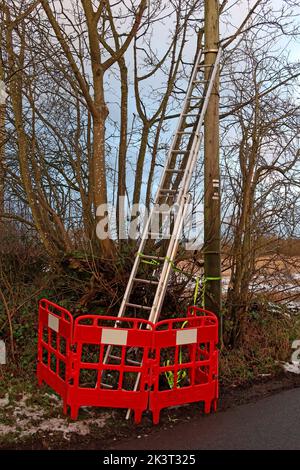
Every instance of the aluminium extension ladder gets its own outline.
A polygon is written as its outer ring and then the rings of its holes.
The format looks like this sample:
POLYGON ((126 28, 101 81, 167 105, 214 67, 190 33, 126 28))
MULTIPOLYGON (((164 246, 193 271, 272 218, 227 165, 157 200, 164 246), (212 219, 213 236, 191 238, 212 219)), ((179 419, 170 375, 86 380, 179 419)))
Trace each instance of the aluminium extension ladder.
POLYGON ((154 204, 144 228, 139 246, 119 312, 118 317, 127 316, 127 308, 148 311, 148 320, 154 323, 158 321, 165 295, 171 270, 178 250, 182 226, 190 198, 189 189, 193 171, 196 164, 203 136, 202 126, 218 68, 221 54, 221 48, 217 52, 215 64, 207 66, 211 68, 210 73, 205 73, 204 56, 205 52, 201 48, 195 61, 184 104, 157 192, 154 204), (156 209, 160 204, 172 202, 177 205, 177 212, 174 217, 169 240, 165 247, 165 253, 157 255, 155 247, 162 245, 160 236, 163 236, 163 232, 155 233, 151 232, 151 223, 158 213, 156 209), (154 288, 153 300, 146 304, 138 304, 130 302, 135 287, 141 284, 145 284, 154 288), (145 263, 153 272, 148 272, 146 278, 141 276, 145 263), (209 77, 205 81, 203 75, 209 77))
MULTIPOLYGON (((217 52, 214 64, 210 65, 204 65, 204 58, 206 51, 200 48, 195 60, 183 107, 168 155, 153 206, 144 227, 140 243, 117 318, 135 316, 139 318, 144 318, 154 323, 158 321, 167 288, 170 275, 178 249, 182 227, 190 199, 189 189, 193 172, 195 168, 203 136, 202 126, 220 62, 221 49, 206 52, 217 52), (157 233, 151 232, 151 224, 157 215, 157 207, 161 204, 172 204, 178 208, 173 215, 169 239, 162 241, 164 226, 161 222, 157 233), (145 285, 148 289, 144 297, 144 303, 140 304, 134 303, 131 299, 138 287, 140 293, 145 285), (126 312, 130 308, 130 315, 126 312)), ((104 359, 104 364, 120 359, 112 353, 112 346, 108 346, 104 359)), ((138 376, 133 390, 137 390, 140 377, 138 376)), ((129 363, 141 364, 129 359, 129 363)), ((126 420, 130 415, 130 410, 127 411, 126 420)), ((102 383, 109 388, 113 388, 109 385, 102 383)), ((117 319, 115 327, 119 326, 117 319)))

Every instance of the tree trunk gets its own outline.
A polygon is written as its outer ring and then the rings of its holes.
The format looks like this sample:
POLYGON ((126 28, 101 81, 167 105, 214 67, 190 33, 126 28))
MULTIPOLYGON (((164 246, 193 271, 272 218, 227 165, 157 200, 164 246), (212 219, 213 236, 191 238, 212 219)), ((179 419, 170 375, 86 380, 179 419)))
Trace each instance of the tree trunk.
POLYGON ((142 182, 144 163, 147 147, 148 138, 149 134, 149 122, 143 124, 143 129, 141 139, 141 143, 138 157, 137 161, 136 170, 134 190, 133 199, 133 205, 139 204, 140 200, 142 182))
MULTIPOLYGON (((5 180, 5 161, 4 163, 5 157, 5 117, 6 107, 5 103, 0 103, 0 217, 4 210, 4 202, 5 180)), ((4 82, 4 74, 2 64, 0 59, 0 81, 4 82)))
POLYGON ((4 163, 5 155, 5 105, 0 105, 0 217, 4 212, 4 201, 5 181, 5 161, 4 163))
POLYGON ((248 311, 249 305, 249 291, 250 281, 253 274, 255 253, 252 247, 252 220, 254 200, 254 189, 251 183, 252 179, 252 172, 249 172, 242 186, 241 193, 242 200, 241 205, 241 211, 232 249, 232 269, 228 293, 228 315, 232 322, 232 330, 230 336, 230 342, 234 347, 241 343, 244 333, 244 326, 248 311))
MULTIPOLYGON (((103 105, 101 110, 98 115, 93 117, 93 134, 94 138, 93 143, 93 164, 92 166, 93 178, 92 182, 93 186, 94 204, 95 212, 100 206, 104 207, 107 203, 106 169, 105 168, 105 121, 107 114, 107 109, 105 105, 103 105)), ((112 258, 114 255, 114 246, 112 241, 109 237, 103 240, 99 240, 101 254, 106 258, 112 258)), ((101 217, 97 217, 97 222, 101 221, 101 217)))
POLYGON ((119 61, 121 84, 121 110, 120 137, 119 144, 118 167, 118 181, 117 204, 116 208, 117 214, 117 226, 119 241, 119 245, 122 246, 122 241, 125 237, 123 223, 125 215, 125 209, 124 205, 126 190, 126 166, 127 144, 128 118, 128 73, 124 58, 119 61), (120 219, 121 216, 122 222, 120 219))

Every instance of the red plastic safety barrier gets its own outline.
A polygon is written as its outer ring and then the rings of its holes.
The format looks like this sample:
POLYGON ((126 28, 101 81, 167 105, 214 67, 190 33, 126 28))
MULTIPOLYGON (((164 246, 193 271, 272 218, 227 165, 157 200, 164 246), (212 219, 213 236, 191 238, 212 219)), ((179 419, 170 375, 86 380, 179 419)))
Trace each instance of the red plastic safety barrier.
POLYGON ((71 314, 66 310, 46 300, 41 300, 39 310, 38 363, 37 371, 39 384, 45 382, 57 392, 63 399, 65 414, 69 405, 71 409, 71 417, 76 420, 80 406, 94 406, 133 409, 135 422, 140 422, 143 411, 151 409, 154 423, 158 423, 161 408, 199 401, 203 401, 205 413, 209 413, 212 405, 216 410, 218 394, 218 352, 216 347, 218 340, 218 321, 216 316, 212 313, 197 307, 189 307, 187 317, 161 321, 155 325, 148 321, 136 318, 119 318, 109 316, 87 315, 78 317, 75 321, 74 328, 71 314))
POLYGON ((71 350, 73 326, 73 319, 70 313, 65 309, 43 298, 39 304, 39 318, 38 341, 38 357, 37 374, 39 386, 44 382, 59 394, 63 400, 63 408, 65 414, 67 411, 68 384, 71 376, 71 350))
POLYGON ((194 402, 203 401, 205 413, 209 413, 212 405, 216 411, 218 394, 218 352, 216 348, 218 340, 218 321, 216 316, 211 312, 195 307, 189 307, 187 318, 180 318, 161 321, 155 325, 154 336, 155 363, 153 377, 153 389, 150 393, 149 407, 152 411, 154 423, 158 423, 161 409, 171 406, 194 402), (169 389, 165 389, 167 380, 169 389))
POLYGON ((134 410, 134 418, 136 423, 140 422, 143 411, 147 410, 149 393, 147 389, 150 381, 150 350, 152 346, 153 331, 153 325, 149 322, 141 319, 121 318, 115 327, 116 317, 87 315, 76 318, 73 341, 76 351, 73 362, 73 382, 70 387, 68 399, 71 407, 71 417, 76 420, 79 407, 83 405, 120 408, 128 408, 134 410))

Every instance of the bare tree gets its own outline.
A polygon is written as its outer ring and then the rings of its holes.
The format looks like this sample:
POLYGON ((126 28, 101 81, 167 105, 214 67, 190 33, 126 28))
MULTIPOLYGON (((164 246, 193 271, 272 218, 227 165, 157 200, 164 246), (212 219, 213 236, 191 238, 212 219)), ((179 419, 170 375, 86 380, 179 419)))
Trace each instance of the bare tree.
POLYGON ((230 103, 241 103, 234 106, 234 113, 224 121, 223 151, 227 183, 225 197, 230 196, 229 210, 231 214, 227 219, 230 236, 230 262, 231 274, 228 295, 228 314, 233 326, 231 340, 234 344, 244 334, 243 327, 252 295, 250 285, 257 273, 256 261, 266 247, 267 235, 279 233, 279 228, 283 218, 295 206, 289 207, 290 199, 286 193, 288 187, 291 191, 297 180, 297 166, 299 155, 297 139, 299 132, 299 108, 294 98, 295 77, 299 74, 299 67, 291 65, 282 54, 280 62, 268 49, 268 44, 259 46, 259 42, 250 32, 239 47, 235 49, 235 61, 230 73, 230 103), (284 195, 280 200, 275 195, 280 192, 284 195))

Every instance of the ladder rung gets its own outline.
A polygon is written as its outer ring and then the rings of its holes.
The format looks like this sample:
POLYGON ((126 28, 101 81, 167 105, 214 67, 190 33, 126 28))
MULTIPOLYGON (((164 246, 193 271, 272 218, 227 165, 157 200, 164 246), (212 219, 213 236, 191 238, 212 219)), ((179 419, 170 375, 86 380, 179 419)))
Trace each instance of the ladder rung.
POLYGON ((113 389, 113 386, 105 383, 101 383, 101 386, 105 388, 113 389))
POLYGON ((142 255, 138 255, 142 258, 153 260, 164 261, 165 259, 165 257, 162 257, 153 255, 149 255, 141 254, 142 255))
POLYGON ((196 114, 192 114, 186 113, 188 114, 183 114, 183 116, 193 117, 197 117, 200 115, 196 114))
POLYGON ((149 310, 150 312, 151 308, 151 307, 141 305, 132 303, 126 303, 126 306, 138 308, 146 310, 149 310))
POLYGON ((151 236, 156 238, 152 238, 153 240, 158 239, 162 239, 160 238, 164 235, 162 233, 148 232, 148 235, 152 235, 151 236))
POLYGON ((141 362, 135 361, 131 359, 126 359, 126 362, 130 364, 136 365, 137 366, 141 366, 142 364, 141 362))
POLYGON ((108 356, 110 359, 117 360, 121 361, 121 357, 109 354, 111 355, 108 356))
POLYGON ((169 189, 163 188, 159 190, 159 192, 168 193, 177 193, 178 191, 179 190, 169 189))
MULTIPOLYGON (((141 363, 137 361, 130 359, 126 358, 126 362, 134 365, 141 366, 141 363)), ((115 360, 117 360, 121 362, 121 357, 114 355, 109 355, 109 358, 115 360)), ((108 386, 108 384, 104 384, 106 385, 108 386)), ((110 387, 112 388, 112 386, 109 386, 110 387)))
POLYGON ((204 84, 208 82, 208 80, 194 80, 193 83, 196 84, 204 84))
POLYGON ((198 68, 205 67, 203 68, 211 67, 215 64, 205 64, 201 63, 203 64, 198 64, 197 68, 198 66, 198 68))
POLYGON ((182 169, 166 169, 165 171, 169 172, 178 173, 185 171, 182 169))
POLYGON ((185 154, 189 152, 185 150, 186 151, 178 150, 172 150, 171 153, 178 154, 185 154))
POLYGON ((157 285, 159 282, 155 280, 151 280, 138 278, 133 278, 133 281, 141 283, 149 284, 153 284, 157 285))
POLYGON ((186 124, 185 123, 185 128, 189 128, 195 126, 196 123, 194 122, 186 124))
POLYGON ((178 131, 177 134, 178 134, 185 135, 183 134, 188 135, 192 135, 193 133, 192 132, 178 131))

